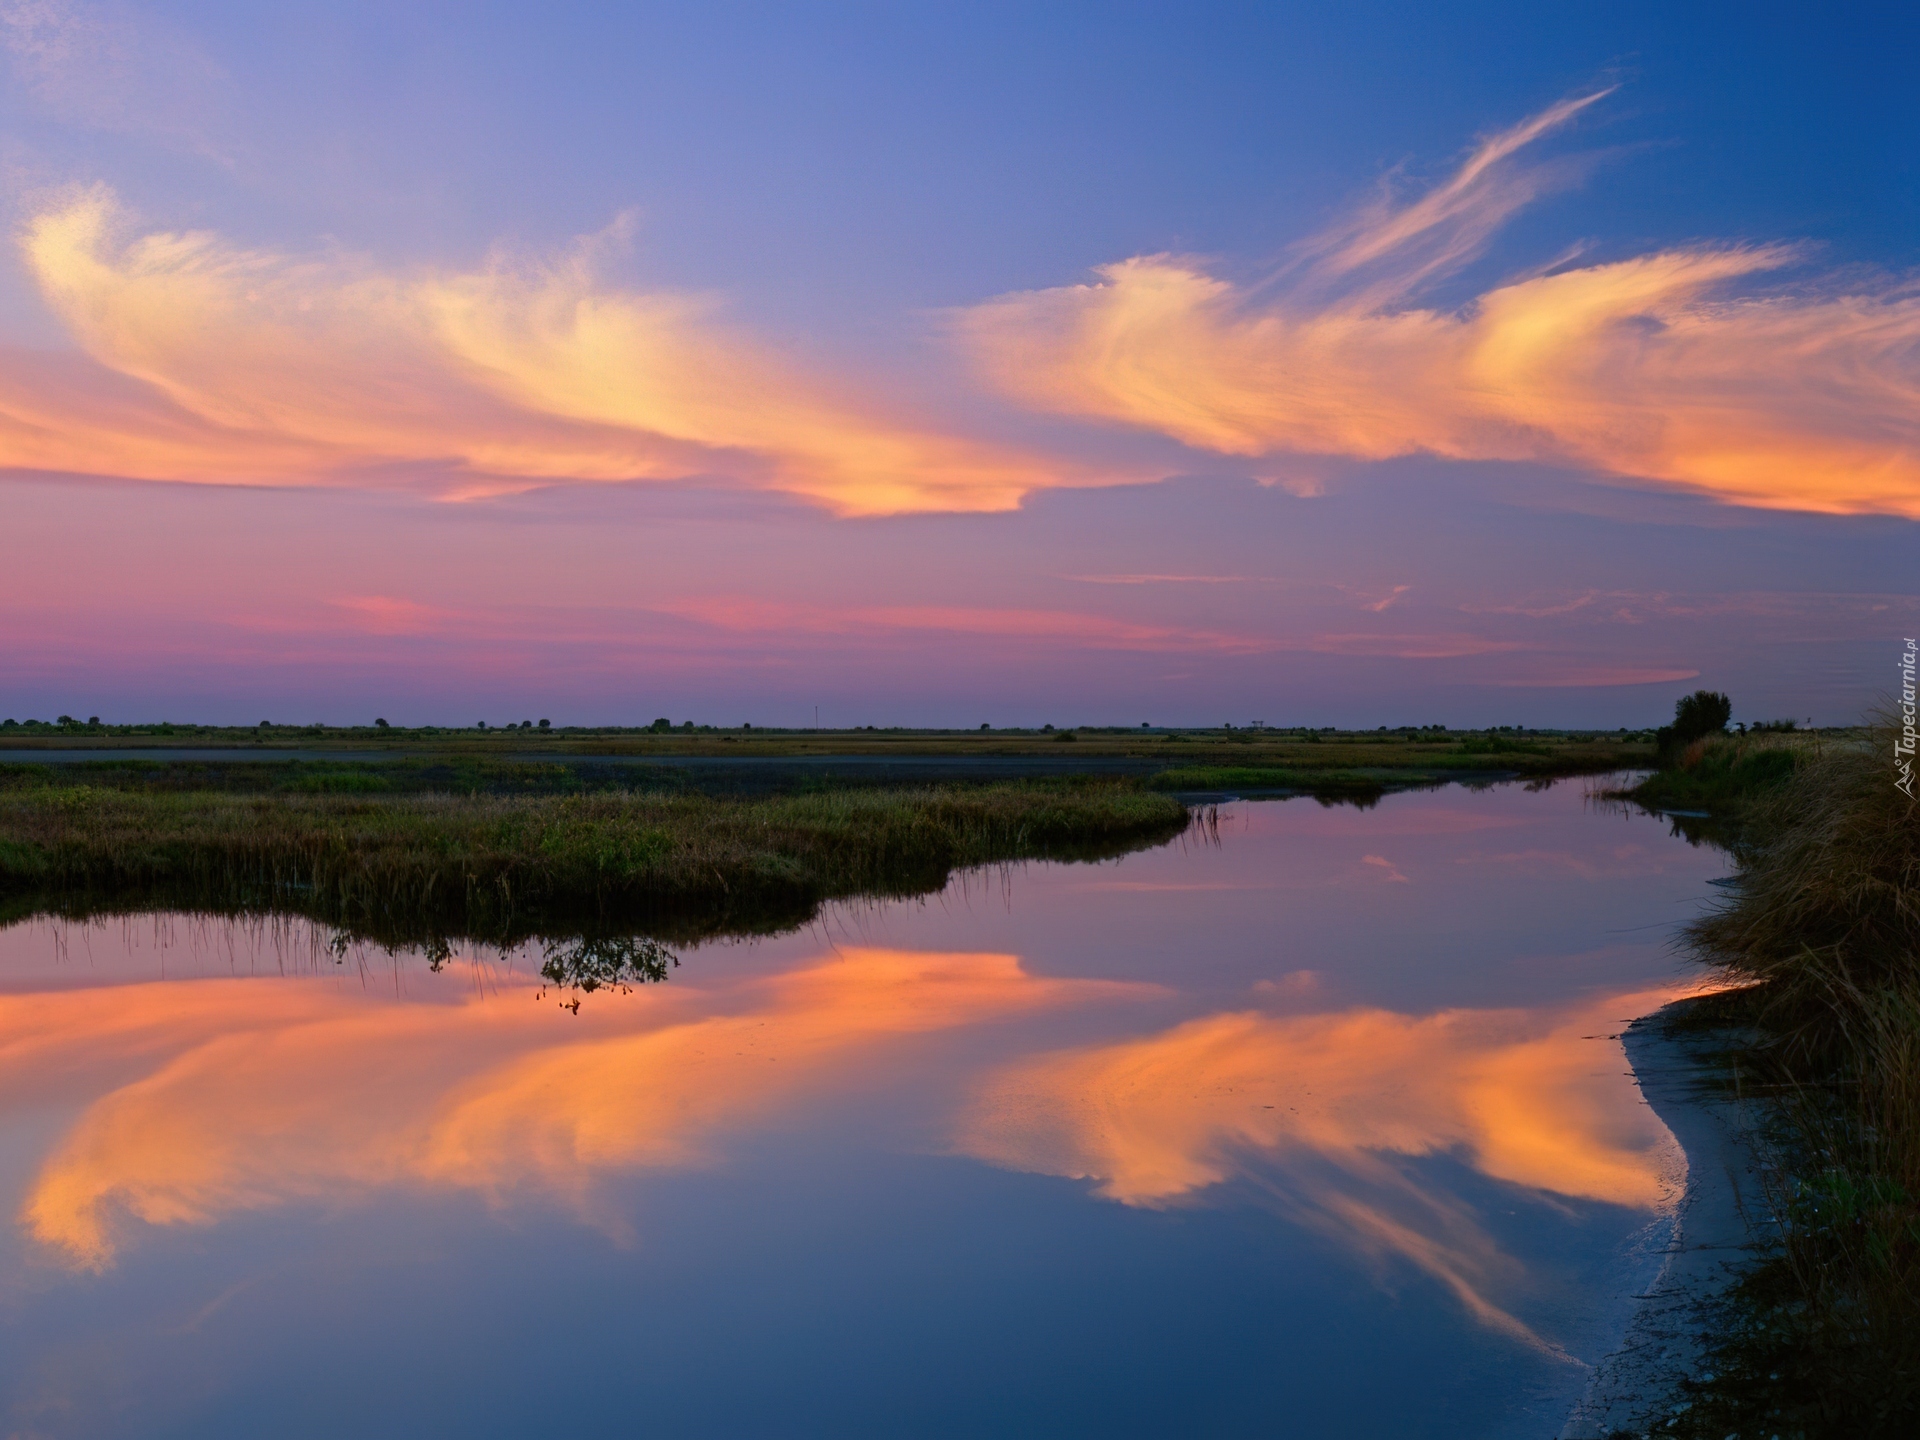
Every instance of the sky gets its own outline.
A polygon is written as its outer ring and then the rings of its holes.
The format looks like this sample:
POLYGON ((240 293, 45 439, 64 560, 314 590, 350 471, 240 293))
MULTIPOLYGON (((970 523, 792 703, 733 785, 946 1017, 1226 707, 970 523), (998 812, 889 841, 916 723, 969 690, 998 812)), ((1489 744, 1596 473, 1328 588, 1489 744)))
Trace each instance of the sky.
POLYGON ((1728 690, 1738 718, 1849 723, 1887 692, 1920 614, 1919 19, 1896 5, 989 5, 268 6, 0 1, 0 717, 428 724, 697 722, 728 725, 1411 724, 1641 727, 1699 686, 1728 690))

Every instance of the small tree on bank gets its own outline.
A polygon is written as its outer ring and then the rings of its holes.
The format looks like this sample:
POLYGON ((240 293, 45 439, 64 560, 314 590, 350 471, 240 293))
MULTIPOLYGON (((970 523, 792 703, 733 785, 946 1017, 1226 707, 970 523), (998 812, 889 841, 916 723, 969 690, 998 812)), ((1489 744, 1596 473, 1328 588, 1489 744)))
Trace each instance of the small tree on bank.
POLYGON ((1669 764, 1694 741, 1715 733, 1724 733, 1731 716, 1731 700, 1725 693, 1701 690, 1676 701, 1674 722, 1656 732, 1661 764, 1669 764))

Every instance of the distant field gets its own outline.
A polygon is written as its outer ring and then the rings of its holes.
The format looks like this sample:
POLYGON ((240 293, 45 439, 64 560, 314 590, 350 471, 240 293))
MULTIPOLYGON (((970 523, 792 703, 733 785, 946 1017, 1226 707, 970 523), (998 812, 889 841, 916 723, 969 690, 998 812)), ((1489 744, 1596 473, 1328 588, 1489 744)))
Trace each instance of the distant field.
POLYGON ((589 758, 703 760, 942 757, 952 759, 1028 758, 1070 769, 1102 760, 1127 760, 1129 773, 1180 770, 1281 771, 1297 778, 1317 772, 1426 770, 1441 776, 1461 771, 1529 775, 1577 774, 1650 766, 1654 753, 1652 732, 1382 730, 1351 732, 1234 728, 1182 730, 1099 728, 1068 730, 764 730, 680 726, 663 731, 630 729, 413 729, 362 727, 0 726, 0 760, 37 751, 148 751, 161 760, 169 749, 234 750, 250 755, 313 752, 368 760, 437 757, 452 761, 589 758))

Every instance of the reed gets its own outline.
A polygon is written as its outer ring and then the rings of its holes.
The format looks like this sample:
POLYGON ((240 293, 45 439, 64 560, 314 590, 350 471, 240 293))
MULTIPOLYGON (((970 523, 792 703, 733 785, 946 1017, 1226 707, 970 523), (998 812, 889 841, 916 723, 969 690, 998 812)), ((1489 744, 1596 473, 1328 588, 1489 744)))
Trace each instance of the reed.
MULTIPOLYGON (((1777 792, 1791 779, 1803 761, 1820 754, 1829 742, 1817 733, 1760 733, 1744 735, 1715 735, 1697 739, 1668 755, 1666 764, 1626 794, 1648 808, 1704 809, 1729 818, 1777 792)), ((1831 742, 1845 747, 1846 739, 1831 742)))
POLYGON ((1050 783, 837 791, 748 799, 622 792, 551 796, 130 790, 44 783, 0 790, 0 918, 32 913, 85 914, 167 907, 224 913, 293 912, 389 943, 427 943, 449 935, 505 942, 531 935, 575 935, 640 930, 676 939, 722 930, 763 931, 802 923, 825 898, 937 891, 956 867, 1031 859, 1090 859, 1165 840, 1185 828, 1188 811, 1176 800, 1122 783, 1050 783))

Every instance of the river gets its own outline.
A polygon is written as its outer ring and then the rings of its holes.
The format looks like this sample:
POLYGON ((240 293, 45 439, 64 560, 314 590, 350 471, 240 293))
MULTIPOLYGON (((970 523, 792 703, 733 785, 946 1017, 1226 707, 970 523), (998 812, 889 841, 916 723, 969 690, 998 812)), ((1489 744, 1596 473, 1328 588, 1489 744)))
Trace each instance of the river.
POLYGON ((1590 805, 1579 782, 1396 794, 1367 810, 1301 801, 1231 803, 1174 844, 1099 865, 1036 865, 959 877, 937 898, 834 906, 796 934, 686 946, 666 983, 568 996, 541 982, 538 950, 424 957, 335 947, 304 922, 261 927, 167 915, 89 924, 35 920, 0 931, 0 1411, 12 1436, 1068 1436, 1536 1437, 1553 1435, 1656 1265, 1685 1161, 1634 1087, 1618 1032, 1692 982, 1672 940, 1727 866, 1654 819, 1590 805))

